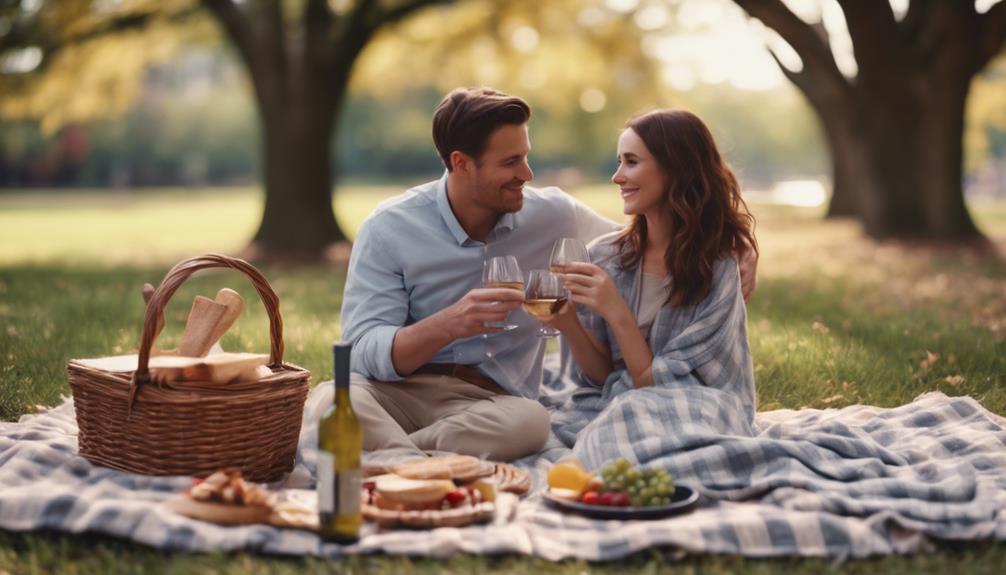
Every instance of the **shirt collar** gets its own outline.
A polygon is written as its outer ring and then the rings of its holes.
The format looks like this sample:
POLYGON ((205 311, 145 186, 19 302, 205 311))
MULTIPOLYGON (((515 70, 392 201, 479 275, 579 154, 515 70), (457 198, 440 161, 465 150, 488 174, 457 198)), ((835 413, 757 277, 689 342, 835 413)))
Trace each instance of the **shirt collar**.
MULTIPOLYGON (((459 245, 463 245, 475 243, 483 243, 470 238, 456 217, 451 208, 447 193, 447 170, 437 183, 436 197, 438 209, 443 220, 459 245)), ((506 236, 517 228, 518 221, 515 213, 506 213, 501 216, 487 239, 491 241, 506 236)))

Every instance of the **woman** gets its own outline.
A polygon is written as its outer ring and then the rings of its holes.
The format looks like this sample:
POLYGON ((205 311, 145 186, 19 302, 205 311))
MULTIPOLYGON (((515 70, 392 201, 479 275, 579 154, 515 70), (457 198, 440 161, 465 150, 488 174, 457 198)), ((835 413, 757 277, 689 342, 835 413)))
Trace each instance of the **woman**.
POLYGON ((713 402, 732 404, 721 416, 732 420, 724 431, 749 435, 755 408, 753 371, 746 336, 746 317, 734 253, 739 245, 756 249, 752 217, 741 197, 737 180, 720 156, 709 130, 698 117, 684 110, 657 110, 630 120, 618 141, 618 168, 611 180, 619 186, 626 214, 634 216, 626 229, 598 238, 589 248, 592 264, 582 263, 566 265, 561 277, 579 311, 579 318, 571 305, 545 322, 560 330, 576 363, 579 378, 602 388, 599 393, 582 388, 565 409, 580 410, 580 422, 561 417, 555 421, 557 434, 569 445, 592 417, 582 417, 590 404, 597 410, 610 408, 614 397, 628 390, 653 387, 685 390, 685 401, 709 391, 718 397, 713 402))

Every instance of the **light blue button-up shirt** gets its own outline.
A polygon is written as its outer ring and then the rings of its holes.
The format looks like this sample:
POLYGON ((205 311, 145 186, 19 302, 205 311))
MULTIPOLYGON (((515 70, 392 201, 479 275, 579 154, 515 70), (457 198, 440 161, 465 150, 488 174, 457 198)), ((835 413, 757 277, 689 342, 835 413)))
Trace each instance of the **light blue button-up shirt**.
MULTIPOLYGON (((515 255, 526 278, 531 269, 547 269, 552 244, 560 237, 577 237, 586 242, 619 226, 557 188, 524 188, 523 208, 517 213, 503 215, 484 242, 471 239, 455 217, 447 198, 445 174, 440 180, 421 185, 379 205, 361 226, 354 243, 342 307, 342 339, 353 342, 352 369, 371 380, 394 381, 404 379, 394 369, 391 352, 396 331, 436 313, 461 299, 469 290, 481 287, 483 263, 488 256, 515 255)), ((430 362, 477 365, 480 370, 512 394, 536 399, 541 382, 544 339, 536 336, 540 323, 518 308, 507 319, 519 327, 508 332, 458 339, 439 351, 430 362)))

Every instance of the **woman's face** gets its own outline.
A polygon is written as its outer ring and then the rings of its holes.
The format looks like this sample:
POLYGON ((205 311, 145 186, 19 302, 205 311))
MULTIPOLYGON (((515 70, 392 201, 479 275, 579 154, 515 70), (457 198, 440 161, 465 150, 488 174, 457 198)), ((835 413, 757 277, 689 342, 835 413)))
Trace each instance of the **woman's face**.
POLYGON ((612 177, 612 181, 619 186, 623 202, 623 212, 628 215, 645 215, 657 212, 664 201, 668 179, 662 168, 647 148, 643 140, 630 128, 623 131, 618 141, 618 168, 612 177))

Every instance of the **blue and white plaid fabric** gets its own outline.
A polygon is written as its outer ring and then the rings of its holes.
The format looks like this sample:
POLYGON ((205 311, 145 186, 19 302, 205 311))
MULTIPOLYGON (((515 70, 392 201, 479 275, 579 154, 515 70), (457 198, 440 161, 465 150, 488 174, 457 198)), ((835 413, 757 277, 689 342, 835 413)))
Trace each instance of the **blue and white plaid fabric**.
MULTIPOLYGON (((680 307, 664 305, 657 314, 647 337, 654 356, 651 372, 654 384, 651 390, 635 390, 616 338, 603 318, 582 306, 578 311, 581 324, 599 340, 610 346, 615 369, 599 387, 579 371, 568 350, 564 348, 558 375, 562 382, 547 381, 546 387, 551 390, 573 388, 573 392, 553 393, 544 403, 558 409, 553 412, 553 431, 567 447, 578 443, 577 456, 592 467, 624 454, 627 446, 610 442, 603 436, 594 437, 603 424, 596 418, 614 416, 614 404, 624 402, 623 394, 663 403, 673 398, 683 402, 695 396, 687 421, 720 422, 720 432, 753 436, 752 424, 755 408, 754 376, 746 332, 746 313, 741 292, 738 267, 732 256, 715 262, 710 292, 696 305, 680 307)), ((624 271, 618 268, 618 254, 613 240, 618 234, 609 234, 594 241, 589 248, 591 260, 611 277, 620 295, 633 310, 638 310, 642 281, 640 268, 624 271)), ((643 437, 635 434, 635 449, 647 452, 660 437, 643 437)), ((653 412, 651 416, 676 416, 653 412)))
MULTIPOLYGON (((656 545, 687 553, 721 553, 751 556, 810 556, 851 557, 916 552, 930 548, 932 538, 967 540, 1006 538, 1006 420, 983 409, 975 400, 933 393, 891 410, 858 405, 839 410, 786 410, 757 414, 755 437, 704 435, 697 431, 682 440, 663 439, 688 448, 671 452, 660 446, 636 458, 673 467, 682 482, 702 483, 704 492, 714 497, 690 514, 656 521, 602 521, 561 514, 547 507, 535 495, 521 502, 513 520, 482 526, 415 531, 365 529, 360 543, 345 548, 323 543, 312 533, 262 526, 225 528, 174 516, 159 504, 173 492, 188 486, 188 478, 151 478, 95 467, 77 455, 73 402, 13 423, 0 422, 0 528, 15 531, 50 529, 74 533, 95 532, 117 536, 162 549, 196 551, 244 549, 271 554, 338 556, 345 553, 387 553, 444 557, 456 552, 528 554, 555 560, 571 557, 593 560, 612 560, 656 545)), ((536 472, 538 486, 548 461, 572 454, 556 440, 549 452, 519 462, 536 472)), ((665 425, 638 419, 610 436, 618 443, 652 425, 666 433, 665 425)), ((312 426, 308 422, 302 433, 302 461, 313 460, 312 426)), ((293 481, 310 481, 310 464, 296 469, 293 481)), ((653 408, 683 415, 697 411, 661 405, 653 408)), ((636 401, 625 401, 624 409, 637 410, 636 401)))

